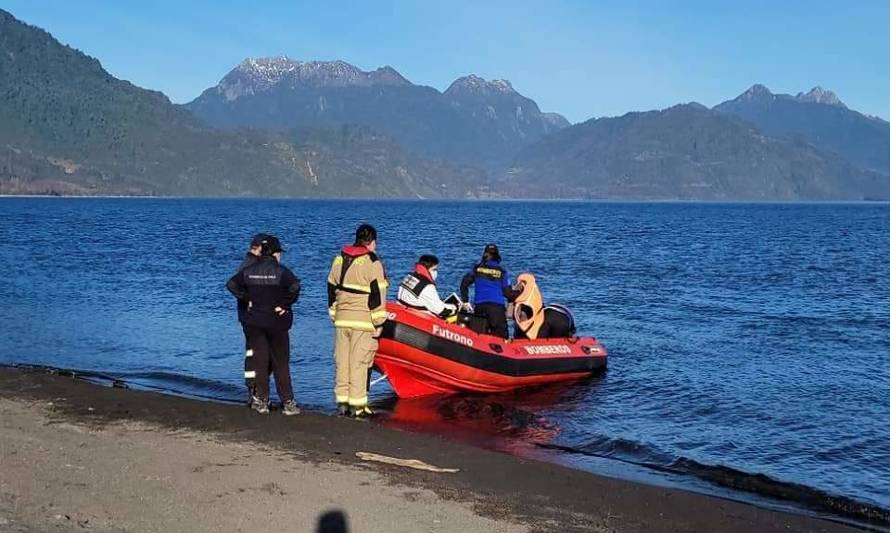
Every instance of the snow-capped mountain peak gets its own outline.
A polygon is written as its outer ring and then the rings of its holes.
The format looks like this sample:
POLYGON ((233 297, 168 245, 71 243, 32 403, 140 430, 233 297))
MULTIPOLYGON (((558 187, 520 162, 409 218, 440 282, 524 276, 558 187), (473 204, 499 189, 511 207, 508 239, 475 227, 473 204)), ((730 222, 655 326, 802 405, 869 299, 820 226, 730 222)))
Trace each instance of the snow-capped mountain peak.
POLYGON ((755 84, 739 96, 739 100, 758 100, 774 98, 775 95, 763 84, 755 84))
POLYGON ((451 84, 445 92, 446 95, 451 95, 472 93, 481 94, 499 93, 504 94, 512 94, 516 92, 508 80, 498 79, 488 81, 474 74, 458 78, 451 84))
POLYGON ((844 103, 840 100, 834 92, 821 88, 823 87, 816 86, 807 93, 799 92, 795 98, 795 99, 801 102, 814 103, 837 106, 842 107, 846 107, 844 103))
POLYGON ((279 79, 288 72, 293 71, 301 65, 301 62, 293 60, 286 56, 280 56, 276 57, 247 58, 238 65, 235 70, 243 73, 247 73, 273 81, 279 79))
POLYGON ((769 102, 777 99, 784 100, 790 100, 803 103, 812 103, 837 106, 842 107, 846 107, 844 103, 839 99, 835 93, 818 86, 815 87, 808 92, 800 92, 795 96, 787 94, 774 94, 765 86, 761 84, 755 84, 735 99, 734 102, 769 102))
POLYGON ((303 62, 283 56, 277 57, 247 58, 223 78, 217 87, 217 91, 229 102, 247 95, 254 95, 279 88, 296 89, 303 87, 332 87, 392 85, 410 85, 410 82, 391 67, 383 67, 371 72, 366 72, 342 60, 328 61, 313 61, 303 62))

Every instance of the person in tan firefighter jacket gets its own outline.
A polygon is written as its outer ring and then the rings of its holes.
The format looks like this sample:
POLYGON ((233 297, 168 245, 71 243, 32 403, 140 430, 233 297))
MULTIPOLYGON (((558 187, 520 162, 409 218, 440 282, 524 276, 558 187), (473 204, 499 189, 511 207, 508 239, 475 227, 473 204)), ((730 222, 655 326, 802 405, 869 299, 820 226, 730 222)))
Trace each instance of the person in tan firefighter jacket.
POLYGON ((357 228, 354 245, 344 247, 333 261, 327 281, 329 312, 335 327, 334 351, 335 365, 335 386, 334 391, 339 414, 360 418, 373 414, 368 407, 368 376, 378 345, 377 337, 386 318, 386 292, 388 284, 383 264, 376 255, 377 233, 373 225, 363 224, 357 228))

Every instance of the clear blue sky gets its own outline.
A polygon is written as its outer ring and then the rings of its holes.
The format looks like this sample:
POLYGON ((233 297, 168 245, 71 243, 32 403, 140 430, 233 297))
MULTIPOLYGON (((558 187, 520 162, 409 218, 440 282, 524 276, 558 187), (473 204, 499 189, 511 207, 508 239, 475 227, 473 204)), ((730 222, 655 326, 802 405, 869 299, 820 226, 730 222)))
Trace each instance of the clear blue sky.
POLYGON ((83 0, 0 0, 0 6, 27 22, 45 28, 63 42, 96 57, 113 75, 165 93, 175 102, 187 102, 217 81, 247 56, 287 55, 296 59, 342 59, 367 70, 389 64, 413 82, 444 90, 455 78, 472 72, 486 78, 508 78, 518 91, 536 100, 544 111, 559 111, 575 122, 594 117, 669 106, 679 102, 697 101, 710 106, 735 96, 755 82, 764 83, 775 92, 798 92, 819 84, 836 92, 851 108, 890 119, 890 0, 813 1, 694 1, 608 2, 551 0, 546 2, 455 0, 436 2, 375 0, 364 2, 332 1, 158 0, 150 2, 83 0))

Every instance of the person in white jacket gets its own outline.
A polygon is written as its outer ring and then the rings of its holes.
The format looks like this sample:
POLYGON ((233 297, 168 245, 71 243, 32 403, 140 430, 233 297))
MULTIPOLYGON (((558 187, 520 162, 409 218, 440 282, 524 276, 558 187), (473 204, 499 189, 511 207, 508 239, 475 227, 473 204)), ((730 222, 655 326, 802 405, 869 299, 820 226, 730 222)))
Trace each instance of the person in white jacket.
POLYGON ((422 255, 418 261, 414 270, 405 277, 400 284, 397 299, 407 307, 426 311, 443 318, 456 313, 457 309, 454 305, 443 302, 439 296, 436 286, 436 281, 439 262, 438 258, 432 255, 422 255))

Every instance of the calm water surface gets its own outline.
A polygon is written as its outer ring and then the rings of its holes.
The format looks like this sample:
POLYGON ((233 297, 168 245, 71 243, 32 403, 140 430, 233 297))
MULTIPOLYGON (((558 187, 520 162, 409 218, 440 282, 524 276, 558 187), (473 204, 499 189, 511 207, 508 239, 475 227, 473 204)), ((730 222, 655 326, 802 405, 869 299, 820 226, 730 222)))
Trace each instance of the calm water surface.
POLYGON ((242 339, 232 300, 222 286, 240 261, 250 235, 260 230, 279 234, 288 250, 284 260, 305 283, 293 332, 293 374, 299 402, 321 410, 331 410, 331 328, 326 313, 325 278, 330 259, 360 221, 373 222, 380 232, 380 251, 392 278, 401 277, 421 252, 439 255, 441 293, 453 290, 487 241, 499 242, 508 270, 536 272, 546 298, 574 308, 582 332, 599 337, 610 350, 610 372, 587 383, 485 398, 466 397, 408 402, 395 401, 385 382, 373 387, 374 402, 387 414, 384 423, 455 435, 518 453, 541 453, 581 468, 644 479, 653 472, 685 479, 698 490, 721 486, 800 501, 814 509, 881 514, 890 504, 890 206, 877 204, 658 204, 589 203, 80 199, 0 199, 0 262, 7 279, 0 287, 0 363, 38 364, 103 372, 140 386, 220 399, 241 400, 242 339))

